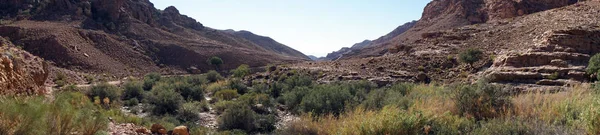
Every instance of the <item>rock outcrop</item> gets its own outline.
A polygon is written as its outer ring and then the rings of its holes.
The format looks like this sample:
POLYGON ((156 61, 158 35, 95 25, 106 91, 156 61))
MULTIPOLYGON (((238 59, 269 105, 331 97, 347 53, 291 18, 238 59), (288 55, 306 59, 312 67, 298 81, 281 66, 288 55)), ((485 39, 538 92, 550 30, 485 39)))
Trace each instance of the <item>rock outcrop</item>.
POLYGON ((48 64, 44 60, 29 53, 25 51, 19 49, 6 40, 0 36, 0 53, 2 53, 0 59, 0 94, 5 95, 20 95, 24 94, 25 95, 44 94, 46 91, 44 85, 49 73, 48 68, 48 64))
POLYGON ((495 59, 493 66, 487 70, 489 78, 494 82, 509 83, 535 84, 540 85, 561 86, 575 82, 585 82, 590 80, 586 74, 585 69, 591 56, 600 52, 600 28, 597 26, 593 27, 582 27, 563 30, 552 30, 544 33, 538 37, 534 46, 526 50, 510 52, 495 59))
POLYGON ((360 50, 360 53, 354 53, 345 55, 343 59, 356 58, 362 58, 376 56, 380 56, 386 54, 387 50, 393 46, 409 44, 418 40, 423 39, 421 35, 438 31, 451 29, 474 24, 478 24, 510 18, 526 15, 538 12, 570 5, 576 3, 578 0, 433 0, 425 7, 421 19, 409 30, 401 34, 394 37, 386 42, 377 44, 360 50))
MULTIPOLYGON (((414 35, 416 40, 406 40, 403 45, 408 47, 410 51, 387 52, 380 56, 364 58, 353 58, 327 62, 316 62, 296 64, 290 67, 299 70, 312 70, 323 74, 321 78, 327 80, 362 78, 371 79, 382 84, 398 81, 403 82, 429 82, 455 83, 474 82, 481 77, 488 77, 494 83, 512 85, 519 90, 557 90, 571 84, 585 82, 590 80, 589 76, 584 71, 591 56, 600 52, 600 1, 595 0, 582 2, 563 7, 507 19, 489 20, 485 23, 464 26, 443 30, 429 31, 418 35, 414 35), (457 57, 469 47, 483 51, 482 58, 471 66, 458 61, 457 57), (358 76, 352 76, 349 72, 357 72, 358 76)), ((419 29, 415 26, 411 31, 419 29)))

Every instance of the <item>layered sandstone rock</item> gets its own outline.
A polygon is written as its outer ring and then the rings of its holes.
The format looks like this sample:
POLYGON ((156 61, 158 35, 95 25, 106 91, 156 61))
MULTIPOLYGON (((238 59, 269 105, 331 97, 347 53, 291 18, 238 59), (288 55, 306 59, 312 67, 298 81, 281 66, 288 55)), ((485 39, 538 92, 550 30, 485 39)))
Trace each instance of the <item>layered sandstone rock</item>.
POLYGON ((487 71, 490 79, 494 82, 525 83, 543 85, 561 86, 576 82, 587 82, 589 79, 585 72, 585 69, 591 56, 600 52, 600 28, 596 27, 582 27, 564 30, 556 30, 548 31, 541 35, 534 46, 527 50, 510 52, 499 57, 495 60, 493 66, 487 71))

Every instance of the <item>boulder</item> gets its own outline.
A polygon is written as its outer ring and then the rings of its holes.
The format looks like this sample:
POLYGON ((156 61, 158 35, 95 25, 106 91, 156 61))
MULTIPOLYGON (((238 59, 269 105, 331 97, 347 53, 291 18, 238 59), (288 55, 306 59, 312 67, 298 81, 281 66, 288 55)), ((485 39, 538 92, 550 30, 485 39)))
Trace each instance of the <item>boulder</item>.
POLYGON ((172 131, 172 134, 170 135, 190 135, 190 130, 185 126, 177 126, 179 127, 175 127, 172 131))
POLYGON ((157 123, 155 125, 154 123, 151 127, 151 133, 154 134, 166 134, 167 132, 165 128, 161 125, 157 123))

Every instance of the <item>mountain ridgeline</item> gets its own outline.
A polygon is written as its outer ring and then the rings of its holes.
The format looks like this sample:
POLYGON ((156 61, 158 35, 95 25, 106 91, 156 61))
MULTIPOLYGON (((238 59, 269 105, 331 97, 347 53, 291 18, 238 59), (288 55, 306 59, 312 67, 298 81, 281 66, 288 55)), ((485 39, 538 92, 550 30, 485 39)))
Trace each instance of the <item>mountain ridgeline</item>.
POLYGON ((49 61, 57 68, 78 72, 91 73, 107 73, 114 76, 143 75, 149 72, 159 72, 167 74, 189 73, 193 68, 205 71, 216 69, 205 60, 216 55, 226 62, 218 69, 232 69, 242 64, 247 64, 251 66, 262 66, 272 63, 283 63, 310 60, 306 55, 266 37, 260 36, 244 31, 232 33, 207 27, 190 17, 180 14, 176 8, 171 6, 163 10, 156 9, 149 0, 52 0, 40 1, 0 0, 0 15, 2 19, 0 27, 0 36, 5 37, 17 45, 28 51, 49 61))

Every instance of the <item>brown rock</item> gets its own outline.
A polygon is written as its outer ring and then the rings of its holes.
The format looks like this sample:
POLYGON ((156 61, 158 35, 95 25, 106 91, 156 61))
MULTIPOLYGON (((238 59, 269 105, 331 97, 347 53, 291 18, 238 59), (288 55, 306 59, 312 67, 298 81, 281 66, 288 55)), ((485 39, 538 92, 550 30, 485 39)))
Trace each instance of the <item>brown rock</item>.
POLYGON ((166 134, 166 130, 162 125, 156 123, 155 125, 154 123, 151 127, 151 133, 156 134, 166 134))
POLYGON ((172 135, 190 135, 190 133, 189 129, 185 126, 177 126, 179 127, 175 127, 172 131, 172 135))

